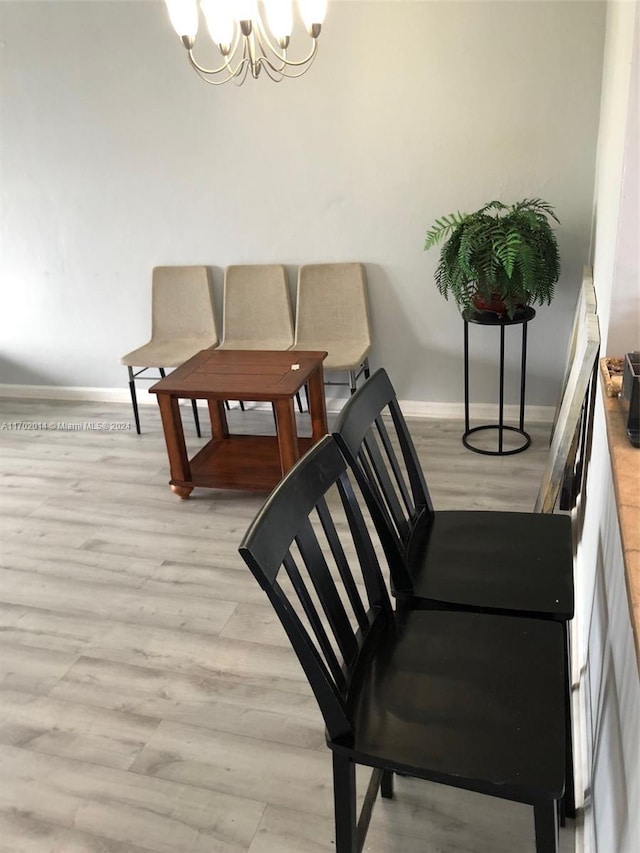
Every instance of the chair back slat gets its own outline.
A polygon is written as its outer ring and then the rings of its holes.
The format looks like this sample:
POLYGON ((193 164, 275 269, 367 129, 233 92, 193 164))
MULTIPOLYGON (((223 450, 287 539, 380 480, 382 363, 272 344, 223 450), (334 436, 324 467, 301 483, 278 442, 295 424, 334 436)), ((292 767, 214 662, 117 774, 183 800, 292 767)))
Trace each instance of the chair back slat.
POLYGON ((367 656, 375 644, 382 641, 386 625, 392 624, 394 615, 371 538, 347 471, 346 462, 333 438, 328 435, 306 453, 275 488, 244 537, 239 549, 243 558, 269 597, 303 667, 318 701, 331 738, 350 736, 349 691, 365 649, 367 656))
POLYGON ((348 400, 337 419, 334 429, 334 435, 350 466, 366 500, 388 560, 395 588, 410 591, 413 584, 406 568, 405 557, 416 521, 426 513, 433 514, 433 507, 418 456, 389 378, 384 370, 378 370, 348 400))
MULTIPOLYGON (((310 634, 279 584, 276 582, 265 590, 283 626, 314 693, 329 732, 335 737, 348 736, 352 733, 351 722, 346 710, 345 690, 340 688, 331 674, 324 659, 318 650, 310 634)), ((252 565, 252 557, 248 550, 241 554, 257 578, 260 570, 257 565, 252 565)))
POLYGON ((318 644, 328 668, 341 693, 344 691, 346 683, 341 665, 334 651, 317 610, 307 589, 294 559, 289 553, 282 562, 284 566, 302 606, 304 612, 317 639, 318 644))
POLYGON ((416 500, 412 501, 402 469, 399 459, 390 439, 389 433, 382 417, 376 418, 376 427, 385 451, 389 466, 392 472, 395 485, 401 497, 405 509, 406 517, 410 517, 415 510, 416 500))
POLYGON ((333 555, 350 604, 361 630, 365 629, 367 625, 367 619, 366 612, 363 606, 341 542, 338 536, 332 519, 324 500, 317 505, 318 517, 321 523, 333 555))
POLYGON ((405 540, 409 535, 414 509, 400 465, 391 443, 382 417, 378 417, 375 422, 375 426, 365 438, 363 445, 371 462, 373 471, 376 481, 380 488, 379 493, 401 540, 405 540), (384 454, 380 449, 381 442, 384 454))
POLYGON ((434 509, 422 467, 406 421, 394 393, 393 397, 389 402, 389 409, 403 457, 405 461, 414 508, 414 515, 420 515, 426 511, 429 515, 433 515, 434 509))
MULTIPOLYGON (((357 645, 355 634, 324 555, 322 545, 310 524, 303 527, 295 539, 307 569, 311 582, 321 604, 325 616, 332 631, 344 662, 349 665, 357 652, 357 645)), ((331 546, 331 542, 326 542, 330 550, 335 562, 335 552, 331 546)), ((338 547, 338 552, 343 554, 342 549, 338 547)), ((333 546, 337 548, 334 536, 333 546)))
MULTIPOLYGON (((368 600, 371 604, 379 609, 389 617, 392 613, 390 601, 369 531, 356 497, 351 482, 347 476, 343 476, 336 483, 343 505, 349 507, 347 514, 347 519, 360 565, 369 569, 362 573, 368 600)), ((365 617, 365 626, 370 627, 370 612, 366 612, 365 617)))

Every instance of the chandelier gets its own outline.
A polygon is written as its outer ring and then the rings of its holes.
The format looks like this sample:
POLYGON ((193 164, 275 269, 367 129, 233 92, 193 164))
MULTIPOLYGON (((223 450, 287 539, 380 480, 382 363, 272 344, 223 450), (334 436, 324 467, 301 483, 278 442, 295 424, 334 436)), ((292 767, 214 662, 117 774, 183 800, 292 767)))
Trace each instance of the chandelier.
POLYGON ((287 52, 293 28, 293 0, 262 0, 259 6, 258 0, 201 0, 200 6, 211 38, 222 58, 218 67, 206 68, 195 59, 193 49, 198 29, 199 15, 196 0, 165 0, 171 22, 187 51, 189 62, 202 79, 215 86, 231 81, 241 86, 249 74, 257 80, 262 70, 276 83, 286 77, 299 77, 309 69, 317 53, 317 42, 326 11, 327 0, 297 0, 299 12, 311 41, 307 56, 298 60, 289 59, 287 52))

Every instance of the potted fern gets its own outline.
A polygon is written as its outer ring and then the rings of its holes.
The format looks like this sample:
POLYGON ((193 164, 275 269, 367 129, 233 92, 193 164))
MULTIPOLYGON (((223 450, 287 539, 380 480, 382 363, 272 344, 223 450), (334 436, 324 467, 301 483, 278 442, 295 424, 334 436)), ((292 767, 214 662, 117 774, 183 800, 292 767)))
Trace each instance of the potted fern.
POLYGON ((439 292, 448 299, 451 294, 462 313, 465 309, 486 310, 513 318, 517 310, 528 305, 550 303, 554 294, 554 286, 560 275, 560 261, 557 242, 549 220, 559 221, 550 205, 538 197, 508 205, 494 199, 472 214, 453 213, 438 219, 426 235, 425 251, 444 240, 435 277, 439 292))

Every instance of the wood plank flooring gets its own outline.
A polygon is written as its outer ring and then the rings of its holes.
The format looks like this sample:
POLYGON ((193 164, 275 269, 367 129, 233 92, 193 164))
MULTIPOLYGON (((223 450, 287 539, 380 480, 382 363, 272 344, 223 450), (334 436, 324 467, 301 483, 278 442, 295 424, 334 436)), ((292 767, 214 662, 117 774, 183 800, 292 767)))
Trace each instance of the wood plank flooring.
MULTIPOLYGON (((237 554, 238 543, 265 496, 198 489, 183 503, 169 491, 167 457, 156 407, 142 408, 143 435, 136 436, 129 407, 74 402, 0 400, 0 444, 2 458, 0 592, 0 841, 1 853, 327 853, 333 849, 331 763, 315 701, 266 599, 237 554), (129 429, 102 429, 97 424, 124 424, 129 429)), ((399 777, 394 801, 377 801, 365 849, 371 853, 529 853, 535 850, 531 808, 399 777)), ((411 424, 437 508, 532 509, 548 445, 548 429, 532 426, 533 446, 520 456, 497 458, 478 456, 461 447, 461 422, 422 420, 411 424)), ((274 427, 269 411, 229 412, 231 429, 268 432, 274 427)), ((200 446, 187 407, 183 417, 191 451, 200 446)), ((561 832, 562 853, 574 849, 571 828, 561 832)))

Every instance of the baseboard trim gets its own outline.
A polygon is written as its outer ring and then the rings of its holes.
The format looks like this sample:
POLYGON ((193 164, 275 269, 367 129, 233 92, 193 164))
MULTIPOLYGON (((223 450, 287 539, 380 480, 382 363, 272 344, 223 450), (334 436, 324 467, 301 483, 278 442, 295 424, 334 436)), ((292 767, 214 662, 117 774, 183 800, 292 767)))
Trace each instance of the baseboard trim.
MULTIPOLYGON (((0 398, 42 399, 61 400, 83 400, 89 402, 101 402, 132 403, 128 389, 116 388, 99 388, 79 386, 18 385, 14 384, 0 384, 0 398)), ((139 394, 139 404, 150 404, 155 403, 155 396, 149 395, 143 392, 139 394)))
MULTIPOLYGON (((91 387, 0 384, 0 398, 63 400, 130 404, 130 396, 127 388, 97 388, 91 387)), ((405 416, 419 418, 464 419, 464 403, 455 403, 400 400, 400 404, 405 416)), ((526 422, 531 423, 552 423, 555 410, 552 406, 529 405, 526 409, 526 422)), ((471 406, 471 413, 474 419, 495 421, 497 417, 497 405, 492 403, 478 403, 471 406)), ((332 397, 329 387, 327 395, 327 411, 333 414, 339 412, 344 403, 344 397, 332 397)), ((505 405, 504 410, 505 420, 509 422, 517 421, 520 408, 516 405, 505 405)), ((139 405, 156 405, 156 397, 141 389, 137 396, 139 405)), ((268 408, 267 404, 251 403, 252 408, 268 408)), ((206 408, 206 401, 199 401, 199 405, 206 408)))
MULTIPOLYGON (((421 401, 398 400, 405 417, 449 419, 464 419, 464 403, 425 402, 421 401)), ((556 409, 552 406, 527 405, 525 409, 526 423, 552 423, 556 409)), ((474 420, 478 419, 494 423, 498 417, 498 407, 496 403, 475 403, 470 405, 470 414, 474 420)), ((518 421, 520 412, 518 404, 508 404, 504 406, 504 420, 511 423, 518 421)))

